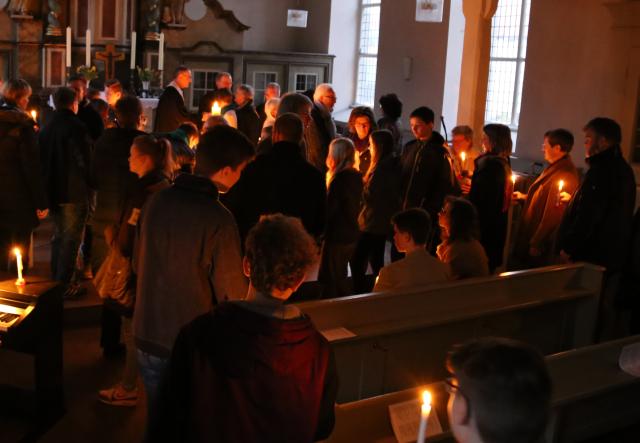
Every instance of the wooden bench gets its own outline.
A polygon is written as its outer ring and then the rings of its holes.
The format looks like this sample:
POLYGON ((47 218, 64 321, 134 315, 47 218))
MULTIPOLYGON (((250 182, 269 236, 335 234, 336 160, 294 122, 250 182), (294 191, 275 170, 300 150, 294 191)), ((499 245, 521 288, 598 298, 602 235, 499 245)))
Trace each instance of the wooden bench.
MULTIPOLYGON (((623 372, 618 366, 618 357, 622 348, 628 344, 640 342, 640 335, 619 340, 552 355, 546 358, 554 386, 553 403, 554 413, 545 440, 550 443, 576 442, 606 434, 615 430, 636 424, 640 421, 640 379, 623 372)), ((444 432, 426 440, 430 442, 455 442, 449 430, 446 406, 449 397, 444 388, 444 383, 440 382, 428 385, 336 406, 336 425, 332 434, 326 443, 361 442, 392 443, 396 442, 390 422, 388 409, 389 405, 418 398, 423 389, 429 389, 433 395, 433 413, 437 413, 444 432)))
POLYGON ((369 294, 297 304, 312 320, 319 330, 326 331, 344 327, 355 336, 330 340, 336 356, 340 383, 338 402, 346 402, 374 396, 440 380, 446 375, 443 363, 447 351, 452 345, 475 337, 488 336, 502 336, 521 340, 532 344, 546 355, 591 344, 597 312, 603 269, 587 264, 573 264, 508 273, 490 277, 430 286, 408 291, 369 294))

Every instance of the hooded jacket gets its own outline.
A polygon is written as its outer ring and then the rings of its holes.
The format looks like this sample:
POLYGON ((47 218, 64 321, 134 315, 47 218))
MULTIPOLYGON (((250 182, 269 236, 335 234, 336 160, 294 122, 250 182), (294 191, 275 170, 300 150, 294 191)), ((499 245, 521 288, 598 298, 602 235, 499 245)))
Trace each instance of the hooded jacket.
POLYGON ((44 209, 48 207, 41 174, 40 157, 34 127, 34 122, 28 115, 17 108, 4 103, 0 108, 0 177, 2 177, 2 186, 0 190, 0 227, 11 229, 33 229, 39 224, 36 214, 36 209, 44 209))
POLYGON ((148 441, 219 442, 305 443, 327 438, 334 426, 334 406, 337 390, 337 380, 334 357, 328 343, 304 315, 285 320, 257 312, 249 307, 250 302, 231 302, 218 305, 212 313, 201 316, 182 329, 176 341, 165 375, 158 392, 157 413, 149 428, 148 441))

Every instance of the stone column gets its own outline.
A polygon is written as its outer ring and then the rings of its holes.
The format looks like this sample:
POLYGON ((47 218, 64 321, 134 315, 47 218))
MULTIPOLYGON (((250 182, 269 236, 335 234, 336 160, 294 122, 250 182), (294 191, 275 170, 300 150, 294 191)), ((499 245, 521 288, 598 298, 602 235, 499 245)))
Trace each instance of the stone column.
POLYGON ((471 126, 474 130, 474 142, 475 146, 480 146, 481 129, 484 125, 489 69, 491 30, 491 20, 497 8, 498 0, 463 0, 463 11, 465 18, 465 29, 462 60, 457 120, 458 124, 465 124, 471 126))

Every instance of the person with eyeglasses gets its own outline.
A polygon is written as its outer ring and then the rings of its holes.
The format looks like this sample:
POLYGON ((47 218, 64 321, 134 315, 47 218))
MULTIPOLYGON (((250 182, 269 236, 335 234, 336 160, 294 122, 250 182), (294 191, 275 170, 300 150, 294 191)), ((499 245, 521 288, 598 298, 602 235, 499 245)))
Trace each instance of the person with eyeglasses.
POLYGON ((446 380, 447 388, 450 394, 447 408, 451 431, 458 443, 535 443, 540 441, 546 429, 550 418, 551 404, 552 382, 543 357, 539 352, 528 345, 511 339, 486 337, 455 346, 450 352, 447 358, 447 367, 452 376, 446 380))

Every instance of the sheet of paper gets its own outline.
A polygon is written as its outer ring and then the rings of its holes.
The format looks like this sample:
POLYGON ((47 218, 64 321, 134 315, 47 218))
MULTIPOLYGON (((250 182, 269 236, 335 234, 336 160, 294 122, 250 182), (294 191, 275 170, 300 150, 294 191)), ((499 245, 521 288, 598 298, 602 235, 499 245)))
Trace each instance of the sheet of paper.
MULTIPOLYGON (((409 443, 416 442, 419 429, 421 410, 421 401, 417 399, 390 405, 389 406, 389 412, 391 424, 396 438, 399 443, 409 443)), ((431 436, 439 434, 443 431, 435 409, 432 410, 427 423, 427 430, 426 435, 431 436)))
POLYGON ((622 350, 619 359, 619 365, 621 369, 627 373, 636 377, 640 377, 640 343, 635 343, 625 346, 622 350))
POLYGON ((329 342, 341 339, 348 338, 357 336, 353 332, 343 327, 336 328, 319 331, 329 342))

